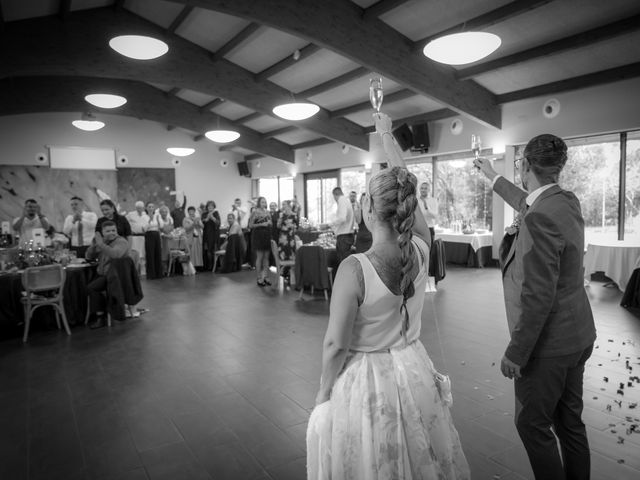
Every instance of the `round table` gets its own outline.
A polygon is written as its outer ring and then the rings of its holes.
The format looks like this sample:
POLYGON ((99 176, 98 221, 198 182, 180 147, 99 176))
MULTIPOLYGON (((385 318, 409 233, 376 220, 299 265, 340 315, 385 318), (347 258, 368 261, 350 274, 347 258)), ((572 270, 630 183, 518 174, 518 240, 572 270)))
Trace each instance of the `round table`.
POLYGON ((587 250, 584 259, 584 269, 585 279, 589 280, 591 274, 600 271, 616 283, 619 289, 624 292, 625 289, 637 262, 640 262, 640 243, 627 241, 613 241, 607 242, 588 243, 587 250))

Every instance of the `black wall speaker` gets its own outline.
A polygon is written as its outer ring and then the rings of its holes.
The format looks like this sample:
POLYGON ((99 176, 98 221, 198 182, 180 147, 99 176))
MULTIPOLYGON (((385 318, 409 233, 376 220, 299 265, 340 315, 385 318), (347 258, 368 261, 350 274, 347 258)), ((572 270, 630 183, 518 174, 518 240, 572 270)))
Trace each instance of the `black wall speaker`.
POLYGON ((251 175, 249 167, 248 162, 244 161, 237 163, 239 175, 241 176, 250 177, 251 175))
POLYGON ((398 143, 402 150, 405 151, 412 147, 414 141, 412 132, 408 125, 405 123, 393 130, 393 135, 398 143))
POLYGON ((428 126, 427 122, 423 124, 417 124, 412 126, 413 132, 413 149, 418 150, 424 152, 428 151, 430 144, 428 126))

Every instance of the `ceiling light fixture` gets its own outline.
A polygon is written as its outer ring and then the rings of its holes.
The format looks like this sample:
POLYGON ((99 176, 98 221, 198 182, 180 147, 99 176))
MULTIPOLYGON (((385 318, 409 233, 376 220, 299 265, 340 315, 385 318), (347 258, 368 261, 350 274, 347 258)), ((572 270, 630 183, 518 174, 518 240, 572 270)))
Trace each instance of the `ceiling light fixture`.
POLYGON ((148 60, 157 58, 167 53, 169 48, 165 42, 151 37, 135 35, 123 35, 112 38, 109 42, 109 46, 114 50, 124 56, 139 60, 148 60))
POLYGON ((165 150, 170 154, 179 157, 185 157, 191 155, 195 152, 195 148, 183 147, 169 147, 165 150))
POLYGON ((240 133, 235 131, 229 130, 221 130, 212 130, 205 133, 205 136, 210 140, 216 143, 228 143, 236 140, 240 137, 240 133))
POLYGON ((319 112, 320 107, 312 103, 304 102, 292 102, 294 103, 282 104, 273 108, 274 114, 284 119, 295 121, 307 119, 319 112))
POLYGON ((72 121, 72 125, 77 128, 86 131, 95 131, 100 129, 104 127, 105 123, 101 121, 96 120, 95 116, 90 113, 82 114, 81 119, 72 121))
POLYGON ((501 45, 501 41, 500 37, 494 34, 486 32, 462 32, 443 36, 430 41, 423 49, 424 55, 433 60, 442 63, 452 65, 462 65, 478 61, 494 52, 501 45))
POLYGON ((90 94, 85 96, 85 100, 89 103, 95 106, 102 108, 108 109, 115 108, 119 107, 123 105, 127 102, 126 98, 118 95, 106 94, 90 94))

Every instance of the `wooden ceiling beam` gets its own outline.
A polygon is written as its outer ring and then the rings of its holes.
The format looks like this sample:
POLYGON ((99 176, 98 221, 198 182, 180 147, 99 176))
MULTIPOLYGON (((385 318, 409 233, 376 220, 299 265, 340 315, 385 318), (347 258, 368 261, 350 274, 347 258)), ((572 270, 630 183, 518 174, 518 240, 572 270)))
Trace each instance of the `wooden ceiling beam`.
POLYGON ((289 55, 273 65, 259 72, 255 75, 256 81, 260 82, 274 76, 292 66, 302 59, 310 56, 317 52, 321 48, 313 44, 309 44, 299 50, 300 56, 296 59, 293 54, 289 55))
POLYGON ((423 47, 431 40, 449 34, 472 30, 483 30, 495 24, 503 22, 514 17, 528 12, 551 2, 553 0, 514 0, 514 1, 459 24, 423 38, 414 42, 413 47, 414 51, 422 51, 423 47))
POLYGON ((250 161, 260 159, 266 157, 263 155, 258 153, 254 153, 254 154, 245 155, 244 157, 244 161, 250 161))
POLYGON ((456 79, 453 69, 427 60, 412 50, 412 42, 390 26, 378 19, 362 20, 363 9, 353 2, 341 0, 298 0, 294 2, 287 0, 274 0, 259 2, 252 0, 169 0, 174 2, 237 16, 295 35, 321 47, 331 50, 416 92, 433 99, 460 113, 467 115, 486 125, 501 128, 501 111, 496 101, 495 95, 475 82, 461 82, 456 79))
MULTIPOLYGON (((72 75, 126 79, 155 84, 166 84, 225 99, 266 115, 273 116, 273 107, 290 101, 291 92, 271 82, 256 82, 253 73, 224 59, 214 62, 209 61, 210 52, 176 35, 167 36, 164 29, 124 10, 115 13, 109 8, 97 8, 73 13, 61 29, 59 20, 51 17, 43 17, 17 22, 8 22, 4 38, 11 38, 12 48, 0 48, 0 77, 46 75, 72 75), (160 58, 142 62, 135 62, 114 52, 105 40, 132 30, 139 34, 165 38, 170 44, 169 52, 160 58)), ((362 150, 368 150, 369 143, 362 127, 345 119, 331 119, 326 111, 321 111, 312 118, 297 122, 279 119, 283 123, 300 127, 362 150)))
POLYGON ((200 107, 199 106, 201 114, 202 113, 206 112, 210 112, 213 108, 220 104, 224 103, 225 100, 221 98, 215 98, 206 104, 200 107))
POLYGON ((459 79, 464 80, 492 71, 545 56, 557 54, 568 50, 580 48, 632 32, 640 30, 640 14, 574 35, 528 49, 470 67, 464 69, 460 69, 456 75, 459 79))
POLYGON ((309 98, 345 84, 363 76, 369 71, 363 67, 359 67, 346 73, 315 86, 297 93, 296 95, 302 98, 309 98))
POLYGON ((498 102, 501 104, 529 98, 548 95, 600 85, 633 78, 640 77, 640 62, 634 63, 606 70, 567 79, 533 87, 498 95, 498 102))
MULTIPOLYGON (((333 118, 337 118, 342 117, 368 109, 372 108, 370 101, 365 101, 330 112, 330 116, 333 118)), ((417 95, 415 92, 407 89, 404 89, 388 94, 384 96, 383 103, 387 103, 387 104, 413 97, 417 95)))
POLYGON ((267 139, 271 138, 298 130, 298 128, 294 126, 287 126, 267 132, 265 132, 262 136, 263 139, 267 139))
MULTIPOLYGON (((115 110, 103 113, 127 116, 144 119, 183 128, 190 131, 202 133, 211 129, 213 125, 238 131, 242 135, 233 143, 244 148, 290 162, 294 161, 293 150, 286 144, 274 139, 264 141, 258 132, 236 124, 224 118, 211 113, 199 114, 198 107, 176 97, 166 97, 162 91, 154 87, 138 81, 70 76, 34 76, 32 77, 13 77, 0 80, 0 115, 10 115, 45 112, 86 112, 88 107, 84 99, 87 93, 95 91, 118 94, 128 99, 127 103, 115 110)), ((104 115, 101 110, 97 117, 104 115)))
POLYGON ((236 123, 240 123, 242 124, 247 123, 263 116, 265 115, 261 112, 253 112, 253 113, 246 115, 235 120, 236 123))
POLYGON ((211 54, 211 58, 215 61, 222 59, 224 56, 232 51, 249 38, 258 30, 262 27, 258 24, 252 22, 242 30, 229 40, 221 47, 215 52, 211 54))
MULTIPOLYGON (((453 117, 458 115, 458 113, 450 109, 445 108, 420 114, 402 118, 393 121, 392 126, 395 128, 403 124, 413 125, 422 124, 453 117)), ((375 126, 371 126, 366 129, 369 134, 375 132, 375 126)))
POLYGON ((408 2, 410 0, 380 0, 364 10, 363 15, 362 15, 365 20, 378 17, 383 15, 388 12, 408 2))
POLYGON ((294 150, 306 148, 310 148, 312 147, 325 145, 331 143, 335 143, 330 139, 322 137, 320 138, 304 142, 293 145, 290 146, 294 150))
POLYGON ((192 6, 184 6, 180 12, 172 22, 167 29, 167 33, 175 33, 176 31, 182 24, 195 8, 192 6))

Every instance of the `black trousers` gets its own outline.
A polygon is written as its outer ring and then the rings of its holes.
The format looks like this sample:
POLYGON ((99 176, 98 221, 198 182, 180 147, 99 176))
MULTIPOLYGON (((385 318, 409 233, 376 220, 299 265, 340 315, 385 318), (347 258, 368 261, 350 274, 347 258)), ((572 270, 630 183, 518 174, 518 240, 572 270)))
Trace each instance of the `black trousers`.
POLYGON ((351 248, 354 243, 354 234, 343 234, 336 237, 336 247, 337 261, 338 265, 347 257, 351 254, 351 248))
POLYGON ((145 233, 145 245, 146 267, 146 275, 147 279, 155 279, 163 277, 163 272, 162 259, 161 255, 162 251, 161 237, 159 231, 150 231, 145 233))
POLYGON ((514 382, 516 401, 515 424, 528 455, 536 480, 584 480, 590 478, 590 451, 585 426, 581 418, 583 407, 583 381, 584 367, 593 350, 593 344, 584 350, 569 355, 547 358, 532 358, 522 371, 522 377, 514 382), (559 441, 562 454, 562 460, 558 450, 556 436, 559 441))
POLYGON ((107 282, 106 277, 100 275, 93 279, 87 286, 90 303, 90 313, 95 314, 98 312, 105 312, 106 302, 105 294, 107 287, 107 282))

